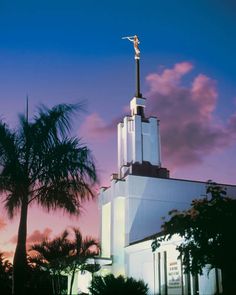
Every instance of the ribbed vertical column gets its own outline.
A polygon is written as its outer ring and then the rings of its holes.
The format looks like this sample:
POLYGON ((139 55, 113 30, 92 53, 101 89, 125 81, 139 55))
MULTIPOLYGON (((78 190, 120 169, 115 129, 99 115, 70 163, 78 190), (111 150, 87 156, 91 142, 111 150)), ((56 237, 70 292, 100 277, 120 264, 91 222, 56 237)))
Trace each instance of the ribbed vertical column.
POLYGON ((120 171, 123 164, 123 150, 122 133, 122 128, 123 124, 121 123, 119 123, 117 127, 117 139, 118 155, 118 171, 120 178, 121 176, 121 171, 120 171))
POLYGON ((134 123, 134 127, 132 145, 133 145, 132 148, 133 153, 132 158, 134 163, 137 162, 142 163, 142 147, 143 149, 142 142, 142 130, 141 117, 136 115, 134 116, 133 117, 134 123))
POLYGON ((124 163, 122 164, 127 164, 128 158, 128 117, 125 117, 124 120, 123 128, 122 132, 123 132, 122 136, 123 140, 123 159, 124 163))

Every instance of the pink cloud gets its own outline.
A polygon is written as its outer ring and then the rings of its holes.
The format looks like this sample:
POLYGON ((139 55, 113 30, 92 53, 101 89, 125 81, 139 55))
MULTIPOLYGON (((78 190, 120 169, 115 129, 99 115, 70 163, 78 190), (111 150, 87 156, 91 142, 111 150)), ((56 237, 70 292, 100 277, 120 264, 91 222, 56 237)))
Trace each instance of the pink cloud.
POLYGON ((4 229, 6 227, 6 223, 3 218, 0 218, 0 230, 4 229))
POLYGON ((47 238, 51 235, 52 231, 52 229, 50 228, 46 228, 41 232, 38 230, 33 231, 28 237, 27 239, 27 243, 30 244, 40 242, 46 238, 47 238))
MULTIPOLYGON (((40 242, 44 239, 49 237, 51 235, 52 231, 52 229, 47 227, 42 232, 38 230, 34 230, 27 238, 27 245, 29 245, 35 243, 40 242)), ((12 244, 16 244, 17 242, 17 235, 14 235, 10 240, 10 241, 12 244)))
POLYGON ((190 100, 195 101, 198 106, 198 107, 200 114, 200 118, 204 120, 207 119, 211 119, 212 113, 216 107, 216 103, 218 95, 215 85, 215 81, 202 74, 200 74, 194 79, 191 90, 190 100))
POLYGON ((11 258, 9 259, 13 258, 14 252, 12 251, 4 251, 3 254, 4 254, 4 258, 8 259, 11 258))
MULTIPOLYGON (((218 94, 216 81, 203 74, 198 74, 188 86, 183 83, 186 76, 194 68, 192 63, 188 62, 182 62, 174 65, 172 68, 164 69, 161 72, 149 74, 146 78, 149 90, 145 96, 147 99, 147 105, 146 116, 156 116, 160 120, 162 144, 162 157, 165 161, 165 165, 171 169, 182 166, 186 166, 200 163, 204 157, 213 153, 221 150, 235 143, 236 123, 236 113, 231 116, 226 123, 219 123, 214 114, 217 104, 218 94)), ((115 133, 117 123, 122 120, 122 116, 113 120, 110 124, 106 124, 104 120, 95 112, 87 117, 81 129, 86 138, 95 139, 99 141, 106 140, 110 135, 115 133)))
POLYGON ((232 115, 229 119, 229 122, 228 123, 229 129, 233 136, 234 135, 236 138, 236 114, 232 115))
POLYGON ((174 167, 180 165, 188 165, 202 161, 203 157, 218 150, 220 150, 232 144, 234 139, 231 131, 233 127, 236 127, 236 120, 233 115, 229 120, 229 124, 219 124, 215 118, 213 113, 216 107, 217 99, 218 95, 215 81, 205 75, 201 74, 194 78, 192 84, 188 87, 182 85, 182 78, 194 67, 189 63, 184 62, 175 65, 172 69, 166 69, 162 72, 148 75, 146 79, 150 89, 147 95, 148 98, 147 107, 149 115, 156 115, 161 121, 161 131, 163 151, 163 158, 166 159, 169 167, 174 167))
POLYGON ((80 136, 81 136, 87 140, 96 140, 101 141, 105 140, 109 138, 109 136, 113 134, 117 124, 120 120, 120 118, 116 118, 111 122, 107 124, 97 113, 92 113, 86 117, 84 122, 81 126, 79 132, 80 136))
POLYGON ((15 244, 17 243, 17 235, 14 235, 9 241, 10 243, 15 244))
POLYGON ((162 73, 161 75, 156 73, 149 74, 146 78, 148 82, 150 89, 151 92, 155 92, 157 91, 162 94, 164 95, 168 95, 180 82, 182 77, 187 73, 193 68, 192 64, 188 62, 182 62, 184 63, 179 63, 175 65, 173 69, 165 69, 162 73))

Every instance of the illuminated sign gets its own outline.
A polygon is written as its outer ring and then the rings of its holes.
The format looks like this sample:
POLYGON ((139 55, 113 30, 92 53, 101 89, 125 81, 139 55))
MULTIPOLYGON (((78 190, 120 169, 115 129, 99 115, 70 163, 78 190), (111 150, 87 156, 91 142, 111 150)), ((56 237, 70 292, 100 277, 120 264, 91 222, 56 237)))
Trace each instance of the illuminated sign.
POLYGON ((168 287, 171 288, 177 288, 181 287, 181 273, 180 266, 177 261, 173 261, 175 262, 170 262, 168 265, 168 287))

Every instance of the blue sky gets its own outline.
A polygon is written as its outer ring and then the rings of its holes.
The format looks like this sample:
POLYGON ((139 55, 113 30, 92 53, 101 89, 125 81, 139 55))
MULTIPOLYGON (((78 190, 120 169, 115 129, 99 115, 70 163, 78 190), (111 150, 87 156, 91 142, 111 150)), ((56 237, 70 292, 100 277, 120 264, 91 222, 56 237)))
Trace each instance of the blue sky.
MULTIPOLYGON (((114 78, 119 79, 129 64, 131 52, 127 43, 121 40, 121 36, 137 33, 142 41, 142 50, 145 63, 143 67, 143 75, 157 68, 159 64, 169 65, 178 60, 189 60, 195 62, 198 67, 217 77, 221 77, 224 84, 235 84, 236 70, 236 62, 233 56, 236 51, 235 8, 234 1, 185 1, 181 0, 163 1, 97 1, 93 0, 87 1, 0 1, 0 21, 1 63, 4 69, 6 80, 6 74, 21 77, 21 87, 20 92, 27 92, 27 88, 31 88, 33 75, 37 81, 40 77, 47 79, 49 74, 56 80, 62 70, 68 76, 76 74, 75 70, 91 76, 91 81, 97 87, 105 88, 106 81, 100 80, 98 76, 103 67, 114 74, 114 78)), ((26 93, 20 93, 23 97, 26 93)))
MULTIPOLYGON (((236 3, 232 0, 200 0, 196 1, 172 0, 106 1, 108 0, 46 1, 13 1, 0 0, 0 117, 9 122, 13 127, 16 123, 17 114, 24 111, 26 94, 29 95, 31 116, 39 102, 50 106, 63 102, 71 103, 85 100, 87 111, 76 119, 74 125, 75 134, 83 137, 83 141, 89 144, 94 153, 100 174, 101 184, 108 183, 109 175, 116 170, 116 137, 115 124, 127 111, 127 106, 134 93, 134 64, 132 44, 120 37, 137 34, 140 38, 141 60, 141 90, 144 95, 150 95, 147 100, 153 115, 160 116, 163 136, 162 141, 164 162, 171 170, 174 177, 206 180, 212 178, 218 181, 235 183, 235 126, 234 115, 236 111, 236 3), (196 124, 199 116, 199 128, 193 135, 183 128, 190 108, 194 107, 192 92, 192 87, 200 84, 201 90, 196 112, 193 110, 191 125, 196 124), (180 143, 170 138, 177 120, 180 124, 180 143), (158 89, 154 91, 155 85, 168 87, 169 94, 164 97, 158 89), (152 83, 146 79, 153 73, 157 75, 152 83), (179 102, 177 116, 173 105, 179 102), (206 99, 206 105, 200 98, 206 99), (186 133, 186 138, 181 136, 186 133)), ((44 230, 47 220, 39 225, 35 222, 29 226, 29 234, 36 229, 44 230)), ((97 234, 98 230, 88 225, 86 217, 80 221, 89 233, 97 234)), ((15 225, 11 223, 4 231, 6 241, 13 233, 15 225)), ((93 215, 95 220, 98 215, 95 203, 89 207, 93 215)), ((65 218, 61 227, 72 223, 65 218)), ((54 231, 59 229, 55 226, 54 231)))
POLYGON ((0 94, 1 101, 7 100, 9 104, 13 101, 20 105, 26 94, 30 95, 32 103, 42 101, 49 104, 53 104, 60 100, 68 99, 70 100, 87 99, 92 108, 92 104, 99 108, 98 104, 93 100, 108 102, 110 96, 115 101, 126 100, 128 96, 133 95, 132 49, 126 41, 121 40, 122 36, 136 33, 140 36, 142 52, 142 79, 149 73, 156 70, 160 65, 169 66, 178 61, 186 60, 194 63, 197 71, 203 71, 215 79, 220 80, 218 87, 223 96, 219 103, 222 111, 227 113, 225 102, 232 104, 231 99, 235 95, 236 63, 234 56, 236 51, 235 8, 234 1, 185 1, 181 0, 163 1, 94 1, 8 1, 0 0, 0 62, 1 66, 0 81, 2 90, 0 94))

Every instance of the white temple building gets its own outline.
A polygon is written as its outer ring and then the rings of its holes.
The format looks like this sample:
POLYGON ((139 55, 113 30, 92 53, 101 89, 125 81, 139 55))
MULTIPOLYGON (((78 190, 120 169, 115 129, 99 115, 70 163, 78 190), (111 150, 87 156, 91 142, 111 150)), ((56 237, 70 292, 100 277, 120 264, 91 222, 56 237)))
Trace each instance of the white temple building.
MULTIPOLYGON (((192 200, 206 195, 206 183, 203 182, 169 178, 169 171, 161 166, 161 153, 159 123, 158 119, 154 117, 146 118, 144 112, 146 99, 134 97, 130 103, 131 115, 124 118, 122 123, 118 123, 118 174, 112 174, 110 188, 101 188, 99 198, 100 203, 101 241, 101 256, 108 259, 111 263, 102 267, 102 273, 112 273, 116 275, 132 276, 137 279, 142 279, 148 284, 151 294, 198 294, 207 295, 214 294, 222 289, 219 271, 212 270, 208 276, 207 274, 193 278, 192 276, 183 274, 183 270, 176 246, 183 240, 178 236, 174 237, 171 241, 163 242, 160 248, 153 254, 151 244, 155 235, 159 233, 163 222, 162 217, 167 215, 170 210, 175 209, 183 210, 189 208, 192 200)), ((229 196, 236 196, 236 186, 226 185, 229 196)))
MULTIPOLYGON (((210 273, 195 277, 183 273, 183 269, 176 246, 183 240, 177 235, 168 242, 163 242, 156 252, 152 252, 151 244, 155 235, 159 233, 163 222, 162 217, 167 215, 170 210, 175 209, 183 210, 189 208, 192 200, 206 195, 206 183, 204 182, 170 178, 168 170, 162 166, 159 121, 156 117, 145 117, 146 99, 142 97, 138 89, 136 96, 130 102, 130 115, 124 117, 123 121, 118 124, 117 134, 118 138, 118 162, 117 173, 113 174, 110 181, 110 186, 101 188, 99 196, 100 224, 101 258, 102 266, 100 274, 104 275, 110 273, 142 279, 149 285, 150 294, 171 295, 199 294, 204 295, 213 295, 222 290, 220 271, 213 269, 210 273)), ((236 186, 226 185, 228 196, 236 196, 236 186)))

